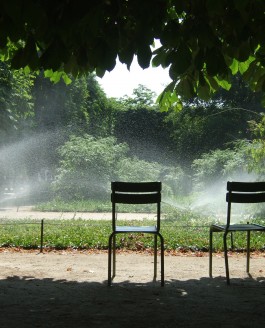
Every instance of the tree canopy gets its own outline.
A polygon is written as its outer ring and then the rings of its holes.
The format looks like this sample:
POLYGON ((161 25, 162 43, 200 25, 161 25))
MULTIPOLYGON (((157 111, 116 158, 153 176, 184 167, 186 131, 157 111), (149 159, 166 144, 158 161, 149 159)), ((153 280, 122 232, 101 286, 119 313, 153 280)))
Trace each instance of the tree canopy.
POLYGON ((229 90, 232 75, 240 73, 255 91, 265 91, 265 0, 144 0, 93 0, 89 1, 63 0, 54 1, 50 0, 9 0, 0 2, 0 48, 1 60, 10 60, 13 68, 22 68, 26 71, 45 70, 45 75, 56 82, 62 77, 68 82, 67 72, 76 76, 84 72, 96 71, 98 76, 103 76, 106 70, 111 71, 115 66, 117 58, 129 68, 135 55, 140 66, 145 69, 150 65, 168 67, 172 81, 161 96, 160 101, 165 107, 179 102, 179 97, 188 98, 198 95, 205 100, 221 87, 229 90), (155 39, 161 40, 161 47, 157 49, 152 48, 155 39))

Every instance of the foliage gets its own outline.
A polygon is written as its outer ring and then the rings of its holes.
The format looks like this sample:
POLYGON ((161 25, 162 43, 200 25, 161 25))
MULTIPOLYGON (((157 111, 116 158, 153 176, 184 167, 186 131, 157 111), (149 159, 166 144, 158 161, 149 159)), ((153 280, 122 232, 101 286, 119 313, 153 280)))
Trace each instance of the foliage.
MULTIPOLYGON (((248 83, 244 80, 240 74, 235 74, 231 79, 231 87, 229 90, 221 89, 212 97, 212 101, 220 106, 228 109, 233 110, 233 108, 237 108, 241 110, 241 115, 247 117, 252 115, 256 113, 263 112, 264 108, 261 103, 263 92, 253 92, 250 87, 248 83)), ((246 121, 250 119, 248 118, 246 121)))
POLYGON ((171 142, 170 131, 171 124, 167 124, 164 120, 167 113, 163 113, 155 109, 151 109, 144 106, 135 108, 130 106, 124 108, 124 110, 116 112, 115 127, 113 132, 119 142, 126 142, 129 146, 131 156, 136 156, 140 159, 150 161, 158 162, 167 165, 174 163, 174 146, 171 142))
POLYGON ((13 68, 23 68, 27 71, 44 69, 53 81, 58 81, 62 76, 68 84, 69 80, 64 72, 71 73, 76 77, 79 73, 96 71, 98 76, 102 76, 106 70, 110 71, 115 67, 117 55, 121 62, 130 67, 134 55, 136 55, 140 66, 147 69, 151 61, 154 66, 170 67, 169 71, 172 82, 165 90, 160 99, 164 108, 168 108, 172 103, 180 104, 180 97, 189 99, 196 94, 201 98, 206 99, 219 88, 229 89, 232 75, 240 73, 254 90, 265 90, 264 50, 265 4, 262 0, 231 1, 227 0, 212 1, 198 0, 165 0, 93 1, 83 1, 76 5, 76 1, 22 1, 1 1, 1 22, 0 26, 1 52, 1 60, 10 60, 13 68), (152 60, 152 46, 155 39, 160 39, 161 47, 153 52, 154 56, 152 60))
POLYGON ((157 163, 153 162, 149 162, 137 159, 138 158, 131 158, 127 157, 122 159, 117 163, 117 175, 121 181, 155 181, 159 180, 159 176, 161 168, 161 166, 157 163))
POLYGON ((127 146, 124 144, 116 144, 115 139, 111 137, 97 139, 87 134, 82 137, 72 136, 64 145, 59 148, 60 161, 60 165, 54 186, 57 194, 63 196, 64 199, 91 198, 97 196, 100 198, 104 197, 109 187, 109 182, 114 174, 117 162, 120 158, 124 157, 127 151, 127 146))
POLYGON ((234 153, 232 157, 225 163, 224 168, 224 175, 227 179, 228 180, 233 180, 231 179, 238 180, 244 180, 244 176, 248 177, 248 179, 255 179, 255 175, 249 173, 251 172, 250 168, 252 161, 250 154, 249 156, 249 151, 252 147, 252 142, 246 139, 242 139, 242 140, 239 139, 233 143, 233 149, 234 153))
POLYGON ((249 139, 252 137, 248 122, 251 120, 256 120, 264 110, 260 103, 261 94, 252 92, 239 75, 234 78, 230 91, 220 91, 214 96, 212 100, 205 102, 197 98, 194 98, 185 103, 181 111, 177 112, 174 110, 170 109, 165 119, 168 124, 172 124, 170 131, 170 136, 175 147, 175 151, 178 156, 178 162, 183 165, 189 167, 193 160, 199 157, 204 153, 217 149, 225 149, 230 143, 234 144, 236 140, 249 139))
POLYGON ((88 130, 89 134, 100 137, 106 137, 112 135, 114 127, 115 121, 115 114, 118 107, 116 102, 112 100, 107 98, 103 90, 96 79, 94 74, 89 74, 86 79, 87 86, 88 96, 86 100, 86 110, 88 115, 89 121, 88 130))
POLYGON ((194 172, 193 181, 195 190, 204 190, 219 182, 223 182, 224 185, 228 179, 237 177, 241 176, 242 180, 242 174, 247 172, 248 166, 246 159, 245 147, 237 149, 229 149, 222 150, 218 149, 202 155, 201 158, 194 160, 192 165, 194 172))
POLYGON ((25 76, 21 70, 11 70, 9 65, 6 63, 0 62, 0 104, 1 108, 0 115, 0 128, 1 144, 4 141, 10 141, 22 131, 32 125, 33 108, 32 93, 32 88, 34 80, 34 76, 32 75, 25 76))
POLYGON ((182 170, 177 167, 173 168, 169 166, 167 167, 156 162, 149 162, 133 157, 128 156, 129 149, 126 143, 118 143, 114 137, 98 138, 88 135, 82 136, 72 136, 64 145, 59 148, 60 161, 54 186, 57 195, 63 200, 68 201, 72 199, 76 200, 91 199, 104 198, 109 191, 110 185, 110 181, 116 180, 125 181, 161 181, 163 184, 163 192, 168 195, 176 193, 184 193, 186 181, 184 181, 185 176, 182 170))
POLYGON ((154 104, 155 93, 143 85, 141 83, 138 87, 133 90, 132 95, 133 96, 125 96, 120 99, 120 101, 124 107, 128 110, 133 109, 139 109, 143 108, 150 109, 157 109, 157 105, 154 104))
POLYGON ((163 198, 168 199, 172 198, 175 199, 180 196, 181 196, 185 195, 191 191, 190 178, 185 172, 183 168, 180 166, 167 166, 163 165, 161 170, 160 173, 160 179, 158 180, 162 181, 163 185, 163 198))
POLYGON ((260 119, 261 120, 254 121, 253 119, 250 123, 250 128, 253 134, 254 138, 251 145, 248 149, 248 153, 251 158, 251 162, 249 164, 249 170, 258 174, 260 178, 264 179, 265 173, 264 162, 265 164, 265 115, 262 115, 260 119))
POLYGON ((108 99, 96 79, 95 74, 89 74, 76 78, 72 78, 72 83, 68 85, 62 82, 54 84, 48 80, 41 74, 36 79, 34 86, 34 103, 36 127, 40 130, 50 130, 60 128, 70 131, 77 134, 84 132, 97 136, 107 136, 112 133, 114 122, 114 117, 116 109, 114 102, 108 99))
MULTIPOLYGON (((202 1, 170 1, 170 6, 167 22, 162 32, 160 39, 162 47, 155 51, 156 55, 153 61, 155 65, 170 66, 169 74, 173 81, 165 90, 164 96, 175 91, 177 95, 181 95, 188 99, 196 95, 205 100, 220 87, 228 90, 231 87, 231 76, 239 72, 255 91, 263 90, 264 75, 263 54, 264 43, 260 27, 265 25, 264 8, 264 1, 230 1, 224 0, 216 2, 200 0, 202 1)), ((172 101, 179 102, 178 98, 173 95, 172 101)))

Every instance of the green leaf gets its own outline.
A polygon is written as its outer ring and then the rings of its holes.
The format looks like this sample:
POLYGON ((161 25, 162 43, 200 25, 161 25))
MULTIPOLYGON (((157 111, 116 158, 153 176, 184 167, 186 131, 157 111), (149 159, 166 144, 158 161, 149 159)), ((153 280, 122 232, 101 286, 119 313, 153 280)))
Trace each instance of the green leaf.
POLYGON ((62 78, 64 81, 66 85, 72 84, 71 83, 72 81, 67 74, 63 72, 62 77, 62 78))
POLYGON ((172 71, 174 71, 174 76, 178 76, 186 72, 189 68, 191 64, 192 58, 190 49, 184 44, 183 44, 178 48, 177 52, 173 54, 173 58, 172 71))
POLYGON ((177 94, 181 95, 182 96, 186 99, 190 99, 194 97, 195 95, 194 89, 192 84, 190 80, 191 79, 186 78, 181 80, 180 80, 175 89, 177 94))
POLYGON ((206 75, 206 77, 205 77, 208 83, 213 91, 217 91, 219 89, 219 85, 216 80, 217 79, 210 77, 212 76, 206 75))
POLYGON ((232 64, 229 66, 231 70, 233 75, 234 75, 238 72, 239 68, 239 62, 235 59, 233 59, 232 64))
POLYGON ((45 70, 44 72, 44 76, 48 78, 51 78, 53 76, 53 72, 54 73, 52 69, 48 69, 50 70, 45 70))
POLYGON ((97 67, 96 70, 96 75, 101 78, 104 76, 105 72, 105 70, 100 68, 101 67, 97 67))
POLYGON ((246 70, 242 73, 240 74, 242 74, 244 79, 247 81, 247 80, 251 80, 255 73, 257 69, 256 61, 254 61, 250 63, 246 70))
POLYGON ((228 90, 231 88, 231 83, 229 81, 225 80, 220 80, 217 78, 215 79, 219 86, 221 86, 223 89, 228 90))
POLYGON ((55 71, 51 77, 50 78, 51 81, 55 83, 58 83, 60 80, 63 72, 55 71))
POLYGON ((196 55, 194 59, 194 65, 197 70, 201 70, 203 68, 204 64, 204 54, 202 50, 200 49, 196 55))
POLYGON ((226 74, 227 72, 227 66, 224 58, 222 54, 219 49, 213 48, 215 49, 208 49, 206 55, 205 59, 206 61, 206 68, 209 75, 214 76, 218 75, 219 74, 226 74))
POLYGON ((242 74, 244 74, 248 69, 250 65, 254 60, 255 58, 252 56, 251 56, 244 62, 240 62, 238 63, 239 71, 242 74))
POLYGON ((25 75, 26 75, 30 74, 31 70, 30 70, 29 66, 26 66, 26 68, 25 66, 23 70, 25 75))
POLYGON ((169 65, 168 64, 166 60, 167 58, 167 53, 165 52, 161 52, 159 53, 153 57, 152 61, 152 65, 153 67, 157 67, 161 65, 164 69, 165 68, 169 65))
POLYGON ((211 90, 210 91, 210 86, 208 82, 205 78, 205 77, 201 72, 199 75, 199 83, 197 89, 197 93, 200 99, 208 100, 210 96, 211 90))
POLYGON ((199 97, 200 98, 204 100, 209 100, 210 96, 210 90, 209 85, 205 84, 206 85, 199 85, 197 91, 197 93, 199 97))
POLYGON ((175 82, 171 82, 164 90, 159 96, 157 100, 157 103, 159 103, 160 109, 162 111, 166 111, 174 105, 174 102, 176 102, 180 101, 175 92, 174 93, 175 82))
POLYGON ((131 48, 128 48, 124 49, 118 54, 119 60, 121 63, 126 64, 128 69, 130 69, 130 67, 134 57, 134 52, 131 48))
POLYGON ((140 66, 140 67, 144 69, 149 67, 152 55, 152 53, 150 47, 146 45, 139 47, 137 53, 137 59, 140 66))

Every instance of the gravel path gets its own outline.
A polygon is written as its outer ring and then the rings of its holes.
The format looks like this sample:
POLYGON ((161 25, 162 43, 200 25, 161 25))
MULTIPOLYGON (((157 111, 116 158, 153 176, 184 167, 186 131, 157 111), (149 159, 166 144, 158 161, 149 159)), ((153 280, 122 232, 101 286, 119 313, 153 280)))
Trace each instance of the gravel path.
MULTIPOLYGON (((21 219, 32 219, 36 220, 47 219, 60 219, 69 220, 73 219, 96 220, 111 220, 111 213, 106 213, 78 212, 44 212, 36 211, 32 210, 32 207, 28 206, 23 206, 19 207, 6 207, 0 209, 0 219, 4 220, 6 219, 10 220, 12 219, 16 220, 21 219)), ((146 213, 137 213, 133 214, 129 213, 125 213, 123 214, 119 214, 120 219, 129 220, 135 219, 139 220, 148 219, 155 219, 155 215, 146 213)))

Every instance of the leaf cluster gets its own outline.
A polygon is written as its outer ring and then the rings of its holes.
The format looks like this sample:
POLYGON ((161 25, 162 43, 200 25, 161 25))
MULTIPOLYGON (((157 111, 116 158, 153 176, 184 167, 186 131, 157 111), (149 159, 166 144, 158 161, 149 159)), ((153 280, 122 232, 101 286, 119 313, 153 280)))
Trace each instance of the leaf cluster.
POLYGON ((22 1, 14 0, 0 2, 1 17, 0 26, 0 52, 1 60, 10 60, 13 68, 24 68, 26 72, 44 70, 47 77, 56 82, 62 78, 67 83, 71 82, 66 74, 70 73, 76 76, 82 73, 96 71, 98 76, 103 76, 106 71, 110 71, 115 67, 117 58, 129 68, 135 55, 139 64, 144 69, 150 65, 168 67, 172 81, 159 98, 162 108, 166 109, 170 106, 180 107, 182 99, 188 99, 197 95, 206 100, 220 88, 229 89, 231 85, 231 76, 239 72, 255 91, 265 91, 265 44, 264 40, 265 18, 265 2, 261 0, 247 0, 239 1, 221 0, 217 1, 205 0, 135 0, 107 1, 103 0, 83 1, 32 1, 22 1), (161 41, 161 47, 153 51, 152 47, 156 38, 161 41))

